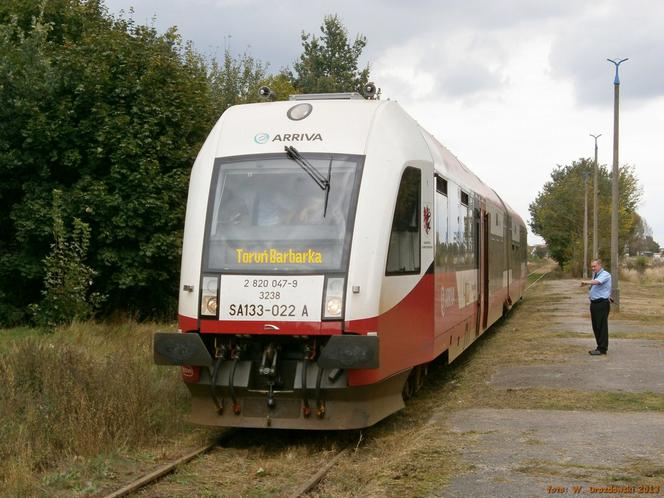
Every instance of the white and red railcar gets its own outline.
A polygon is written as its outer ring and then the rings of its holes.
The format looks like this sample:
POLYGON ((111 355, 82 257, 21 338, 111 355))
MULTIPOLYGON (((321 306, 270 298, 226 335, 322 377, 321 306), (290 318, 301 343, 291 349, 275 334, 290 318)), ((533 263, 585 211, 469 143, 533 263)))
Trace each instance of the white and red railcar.
POLYGON ((192 422, 225 426, 321 429, 347 429, 369 426, 403 407, 403 393, 413 391, 427 363, 446 352, 450 362, 521 298, 526 280, 526 229, 522 220, 505 202, 394 102, 362 99, 358 94, 298 95, 288 101, 231 106, 218 121, 200 151, 191 174, 184 235, 179 303, 179 334, 155 334, 155 360, 161 364, 181 365, 183 378, 192 394, 192 422))

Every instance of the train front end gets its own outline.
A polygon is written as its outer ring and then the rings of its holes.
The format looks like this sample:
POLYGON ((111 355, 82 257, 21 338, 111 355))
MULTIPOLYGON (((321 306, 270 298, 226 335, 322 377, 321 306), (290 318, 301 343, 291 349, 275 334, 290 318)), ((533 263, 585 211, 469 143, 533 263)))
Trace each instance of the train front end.
POLYGON ((154 345, 156 363, 181 366, 183 378, 192 395, 191 421, 205 425, 317 429, 348 429, 368 426, 402 407, 401 390, 405 376, 396 375, 376 383, 352 386, 352 373, 379 368, 379 338, 376 330, 348 331, 347 300, 354 287, 349 284, 349 268, 358 201, 365 165, 367 139, 378 103, 350 99, 345 101, 288 101, 231 107, 220 118, 201 150, 192 170, 185 225, 179 303, 179 333, 156 333, 154 345))

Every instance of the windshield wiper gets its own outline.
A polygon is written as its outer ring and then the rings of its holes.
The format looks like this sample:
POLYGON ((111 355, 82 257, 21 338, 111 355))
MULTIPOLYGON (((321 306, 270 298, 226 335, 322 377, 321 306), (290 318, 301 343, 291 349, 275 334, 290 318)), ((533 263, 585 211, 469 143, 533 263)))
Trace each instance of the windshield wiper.
POLYGON ((307 161, 294 146, 285 146, 284 148, 289 158, 296 162, 312 179, 321 189, 326 191, 323 217, 327 216, 326 215, 330 189, 330 185, 332 161, 332 156, 328 166, 328 175, 326 179, 309 161, 307 161))

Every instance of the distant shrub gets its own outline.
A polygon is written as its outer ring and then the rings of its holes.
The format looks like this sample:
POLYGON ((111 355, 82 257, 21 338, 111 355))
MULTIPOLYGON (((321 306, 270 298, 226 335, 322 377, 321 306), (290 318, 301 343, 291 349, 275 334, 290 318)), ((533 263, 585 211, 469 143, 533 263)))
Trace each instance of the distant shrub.
POLYGON ((639 274, 644 274, 646 269, 648 265, 648 259, 644 256, 637 256, 636 260, 635 261, 635 268, 639 274))

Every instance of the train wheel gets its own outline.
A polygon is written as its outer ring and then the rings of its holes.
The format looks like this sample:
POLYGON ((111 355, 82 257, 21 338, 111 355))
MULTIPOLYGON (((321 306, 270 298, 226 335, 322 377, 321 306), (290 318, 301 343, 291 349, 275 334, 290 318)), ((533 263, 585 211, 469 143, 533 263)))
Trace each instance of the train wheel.
POLYGON ((410 373, 405 382, 402 391, 402 396, 405 402, 413 396, 416 391, 415 378, 414 371, 415 373, 415 367, 410 373))
POLYGON ((428 364, 420 365, 415 368, 415 392, 419 391, 424 384, 426 376, 428 373, 428 364))

